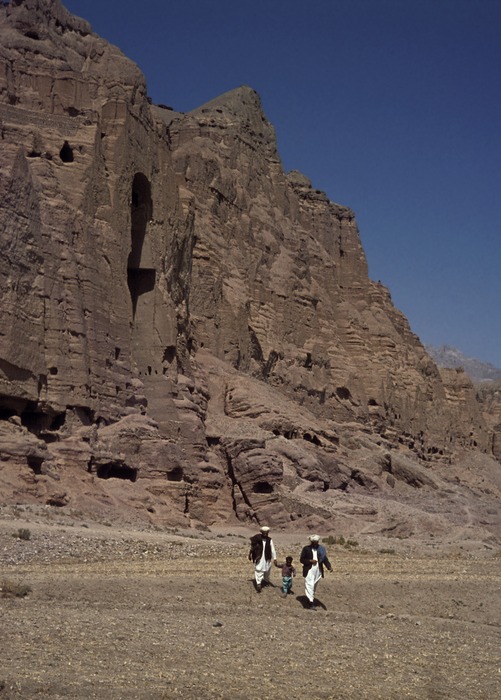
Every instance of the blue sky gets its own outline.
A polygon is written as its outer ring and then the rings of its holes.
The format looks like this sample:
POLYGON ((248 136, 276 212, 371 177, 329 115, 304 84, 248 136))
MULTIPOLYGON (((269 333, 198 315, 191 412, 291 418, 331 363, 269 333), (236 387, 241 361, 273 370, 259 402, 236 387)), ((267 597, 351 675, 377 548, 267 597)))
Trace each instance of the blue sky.
POLYGON ((349 206, 355 211, 372 278, 388 285, 395 305, 403 311, 423 343, 454 345, 467 355, 501 366, 501 40, 501 0, 262 0, 62 0, 69 10, 91 22, 94 31, 118 46, 143 69, 152 100, 186 112, 235 87, 248 84, 260 93, 267 118, 274 124, 284 168, 301 170, 334 201, 349 206))

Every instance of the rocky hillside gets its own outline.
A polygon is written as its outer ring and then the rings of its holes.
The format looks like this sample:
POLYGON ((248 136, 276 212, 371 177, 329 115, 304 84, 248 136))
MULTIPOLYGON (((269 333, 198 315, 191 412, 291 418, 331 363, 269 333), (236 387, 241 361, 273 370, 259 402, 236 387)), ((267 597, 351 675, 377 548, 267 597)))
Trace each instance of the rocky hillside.
POLYGON ((499 425, 488 420, 469 379, 463 371, 440 372, 383 286, 370 281, 353 211, 332 202, 300 172, 284 173, 272 128, 253 89, 242 86, 185 115, 151 105, 141 71, 116 48, 94 34, 87 22, 70 15, 58 0, 18 0, 0 9, 0 110, 2 145, 0 153, 0 287, 3 301, 0 322, 0 394, 1 496, 3 503, 28 501, 159 523, 201 525, 230 519, 310 526, 326 520, 336 524, 360 522, 370 529, 404 535, 421 528, 444 529, 468 503, 468 525, 494 531, 499 525, 499 425))

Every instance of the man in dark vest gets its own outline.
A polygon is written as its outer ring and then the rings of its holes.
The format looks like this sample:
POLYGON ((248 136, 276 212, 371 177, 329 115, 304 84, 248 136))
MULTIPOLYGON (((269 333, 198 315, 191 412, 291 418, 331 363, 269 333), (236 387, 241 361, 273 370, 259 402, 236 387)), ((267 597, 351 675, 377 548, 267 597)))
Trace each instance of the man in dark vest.
POLYGON ((310 610, 315 610, 315 592, 318 582, 324 575, 324 565, 332 573, 332 567, 328 559, 326 549, 319 542, 320 539, 318 535, 313 535, 309 537, 310 545, 303 547, 300 558, 300 561, 303 566, 303 575, 305 579, 305 593, 310 605, 310 610))
POLYGON ((269 581, 272 563, 277 564, 276 553, 273 541, 269 535, 269 526, 262 526, 259 533, 251 537, 251 546, 248 559, 254 563, 254 569, 255 585, 257 592, 261 592, 262 585, 269 585, 269 581))

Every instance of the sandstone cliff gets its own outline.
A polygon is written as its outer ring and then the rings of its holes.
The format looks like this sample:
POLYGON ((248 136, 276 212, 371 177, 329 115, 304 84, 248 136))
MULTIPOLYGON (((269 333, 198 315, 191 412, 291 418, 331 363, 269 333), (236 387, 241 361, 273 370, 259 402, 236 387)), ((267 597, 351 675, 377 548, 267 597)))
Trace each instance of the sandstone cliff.
MULTIPOLYGON (((62 506, 134 514, 158 523, 203 524, 230 519, 313 524, 319 518, 406 533, 426 525, 447 528, 445 515, 430 516, 428 505, 415 513, 417 491, 436 501, 438 493, 455 493, 450 502, 473 499, 473 512, 500 496, 499 449, 470 382, 462 372, 440 373, 383 286, 370 282, 353 211, 331 202, 299 172, 283 173, 273 130, 253 89, 243 86, 185 115, 149 104, 142 73, 117 49, 92 33, 86 21, 71 16, 57 0, 18 0, 0 10, 1 55, 0 90, 0 222, 2 314, 0 320, 0 494, 4 503, 26 499, 62 506), (462 464, 473 455, 477 467, 461 486, 462 464), (487 492, 477 481, 488 479, 487 492)), ((482 525, 495 529, 499 516, 482 525)))

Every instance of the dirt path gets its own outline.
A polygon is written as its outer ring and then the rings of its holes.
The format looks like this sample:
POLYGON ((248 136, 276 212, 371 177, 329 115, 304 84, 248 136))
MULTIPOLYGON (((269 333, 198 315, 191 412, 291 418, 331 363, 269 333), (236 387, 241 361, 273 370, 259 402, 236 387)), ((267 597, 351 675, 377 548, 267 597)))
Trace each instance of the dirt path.
MULTIPOLYGON (((376 551, 360 553, 330 548, 336 571, 319 583, 319 611, 312 612, 302 607, 302 577, 296 578, 295 594, 284 600, 279 595, 279 570, 274 570, 275 587, 254 593, 245 539, 237 538, 192 539, 161 534, 60 529, 50 537, 53 549, 42 546, 48 532, 32 524, 30 541, 19 543, 5 523, 0 531, 1 580, 29 584, 33 590, 26 598, 0 597, 0 698, 142 699, 183 698, 256 700, 291 698, 376 700, 431 699, 491 700, 501 696, 501 565, 497 552, 479 559, 456 556, 407 556, 376 551), (15 563, 17 550, 24 553, 23 563, 15 563)), ((294 554, 302 542, 289 536, 287 547, 294 554)))

